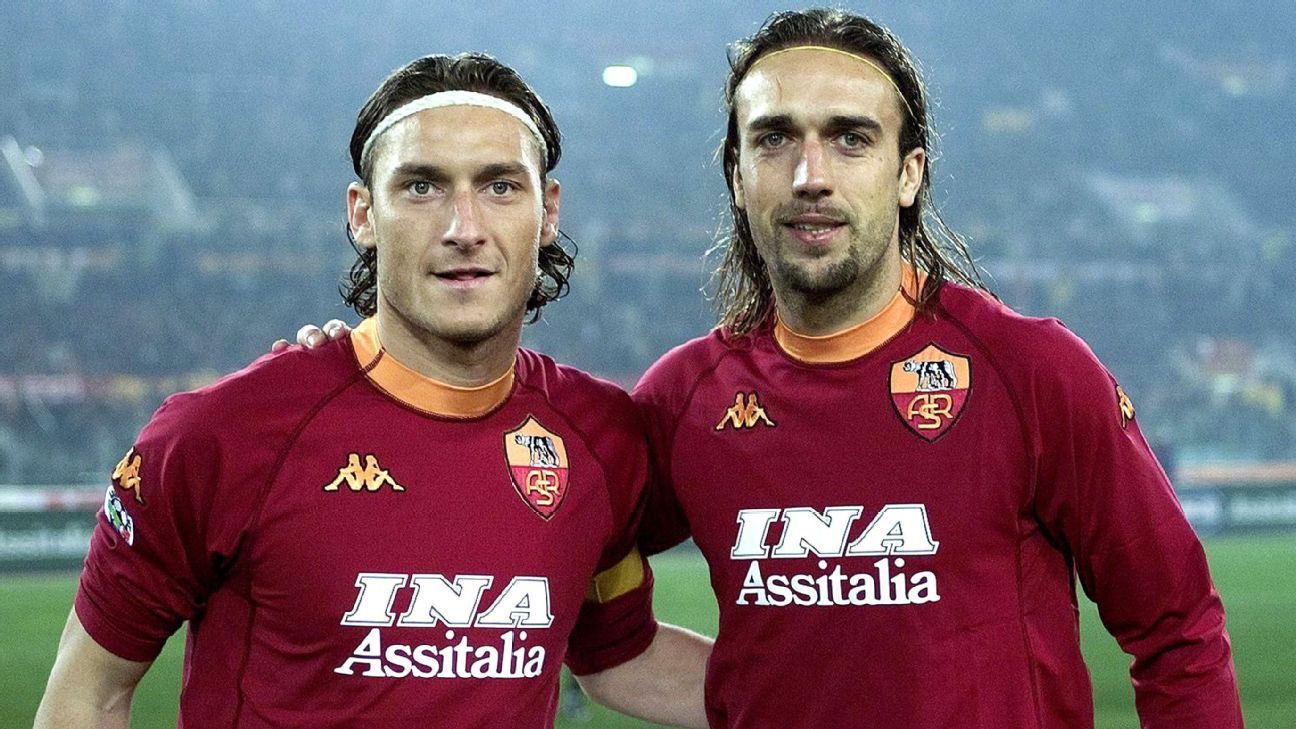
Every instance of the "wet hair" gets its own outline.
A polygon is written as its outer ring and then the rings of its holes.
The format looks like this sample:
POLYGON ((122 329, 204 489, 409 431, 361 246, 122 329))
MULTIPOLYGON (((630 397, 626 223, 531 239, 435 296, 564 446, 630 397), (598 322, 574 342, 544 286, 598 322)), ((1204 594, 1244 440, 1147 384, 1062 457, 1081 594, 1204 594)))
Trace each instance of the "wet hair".
MULTIPOLYGON (((372 131, 388 114, 409 102, 433 93, 456 90, 473 91, 501 98, 517 106, 532 119, 544 140, 542 184, 557 165, 561 156, 561 135, 549 108, 517 72, 489 55, 478 53, 462 53, 454 56, 432 55, 419 58, 392 72, 359 110, 349 147, 354 172, 364 185, 372 189, 373 149, 366 158, 363 153, 365 143, 372 131)), ((540 247, 537 279, 526 305, 529 324, 539 318, 542 307, 566 294, 574 267, 575 243, 560 230, 555 244, 540 247)), ((343 301, 363 317, 373 316, 377 309, 377 249, 358 246, 348 224, 345 235, 358 256, 340 288, 343 301)))
POLYGON ((913 205, 899 210, 899 240, 902 259, 928 276, 914 303, 925 311, 943 281, 952 280, 978 288, 986 288, 964 240, 944 223, 932 199, 931 184, 936 136, 928 118, 928 100, 918 66, 908 50, 892 32, 862 16, 839 9, 817 8, 773 14, 755 34, 731 44, 729 54, 730 72, 724 96, 728 116, 727 131, 719 153, 729 193, 730 222, 711 251, 721 258, 711 277, 721 326, 739 335, 765 323, 774 308, 773 290, 768 271, 756 248, 746 216, 734 199, 733 183, 739 157, 739 137, 735 105, 736 90, 756 62, 769 53, 796 46, 811 45, 829 47, 869 58, 888 72, 900 93, 904 121, 899 137, 900 158, 919 146, 926 151, 923 179, 913 205))

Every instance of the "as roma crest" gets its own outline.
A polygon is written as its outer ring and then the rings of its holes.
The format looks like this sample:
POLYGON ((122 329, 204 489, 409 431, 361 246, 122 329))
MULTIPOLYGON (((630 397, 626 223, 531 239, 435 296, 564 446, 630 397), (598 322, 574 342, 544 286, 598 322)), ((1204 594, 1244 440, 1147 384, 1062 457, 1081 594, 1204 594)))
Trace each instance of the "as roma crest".
POLYGON ((563 439, 547 429, 532 416, 528 416, 527 420, 517 428, 504 434, 505 453, 512 482, 517 492, 530 508, 545 520, 549 520, 560 506, 567 492, 568 478, 568 459, 563 439))
POLYGON ((933 442, 945 434, 957 420, 968 399, 971 383, 971 370, 968 358, 947 352, 931 343, 916 354, 892 364, 889 384, 892 402, 899 416, 912 431, 929 442, 933 442))

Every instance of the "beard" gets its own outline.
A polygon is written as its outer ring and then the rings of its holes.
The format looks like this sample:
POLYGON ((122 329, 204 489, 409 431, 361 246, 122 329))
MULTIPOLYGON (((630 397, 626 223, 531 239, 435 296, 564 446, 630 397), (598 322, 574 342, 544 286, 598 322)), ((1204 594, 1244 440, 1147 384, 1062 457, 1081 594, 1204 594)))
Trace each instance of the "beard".
POLYGON ((810 304, 823 303, 844 292, 859 286, 861 277, 869 275, 890 245, 898 223, 896 218, 866 219, 863 225, 858 217, 838 207, 825 205, 809 206, 802 203, 780 205, 774 212, 770 223, 750 227, 758 250, 763 251, 771 278, 785 291, 800 296, 810 304), (810 212, 824 214, 841 221, 844 227, 843 233, 847 238, 844 250, 823 251, 821 255, 792 255, 793 248, 781 223, 798 215, 810 212), (829 262, 819 260, 830 256, 837 259, 829 262))
POLYGON ((794 262, 783 255, 778 255, 774 261, 771 273, 776 279, 781 281, 788 290, 796 293, 813 303, 825 301, 838 293, 851 287, 857 280, 860 274, 859 247, 853 240, 845 252, 846 259, 832 263, 818 271, 812 271, 800 263, 794 262))

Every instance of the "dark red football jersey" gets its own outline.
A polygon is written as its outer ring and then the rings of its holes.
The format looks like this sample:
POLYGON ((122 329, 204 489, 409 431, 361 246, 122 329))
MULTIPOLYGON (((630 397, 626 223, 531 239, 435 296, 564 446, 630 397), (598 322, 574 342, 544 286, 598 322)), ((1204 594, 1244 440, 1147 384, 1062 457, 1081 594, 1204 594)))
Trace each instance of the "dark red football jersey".
POLYGON ((646 516, 642 547, 655 553, 692 535, 708 563, 720 610, 719 632, 705 685, 712 727, 821 727, 1090 729, 1093 725, 1090 680, 1080 652, 1075 576, 1122 647, 1135 657, 1131 670, 1142 726, 1163 729, 1231 729, 1242 724, 1223 611, 1199 543, 1138 428, 1130 401, 1086 346, 1056 321, 1021 317, 980 292, 945 284, 931 315, 917 315, 901 295, 871 321, 832 337, 802 337, 775 322, 745 337, 714 332, 671 351, 646 374, 634 394, 646 416, 659 485, 646 516))
POLYGON ((485 387, 459 390, 409 371, 381 348, 371 319, 344 341, 310 352, 295 349, 267 357, 205 389, 169 398, 115 471, 74 606, 87 631, 110 652, 130 660, 151 660, 183 621, 189 620, 180 714, 181 725, 233 727, 422 726, 453 727, 552 727, 560 668, 565 658, 578 674, 607 669, 643 652, 657 630, 651 611, 651 574, 633 544, 648 463, 641 428, 631 400, 616 387, 522 349, 510 374, 485 387))

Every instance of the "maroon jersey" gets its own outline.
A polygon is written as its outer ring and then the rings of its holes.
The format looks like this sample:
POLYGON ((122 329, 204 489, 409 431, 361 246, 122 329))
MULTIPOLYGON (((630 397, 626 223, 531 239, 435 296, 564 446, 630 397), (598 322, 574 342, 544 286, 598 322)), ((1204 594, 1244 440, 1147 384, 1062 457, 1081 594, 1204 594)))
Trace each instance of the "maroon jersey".
POLYGON ((203 390, 168 398, 115 472, 86 563, 74 609, 90 635, 113 654, 132 660, 151 660, 182 621, 190 620, 179 717, 182 725, 250 728, 351 726, 552 727, 561 662, 581 673, 603 670, 642 653, 657 629, 651 613, 651 575, 633 544, 648 463, 641 429, 630 398, 614 386, 523 349, 508 375, 483 388, 457 389, 432 381, 404 367, 381 348, 371 319, 344 341, 310 352, 297 349, 267 357, 203 390))
POLYGON ((875 319, 833 337, 801 337, 775 322, 745 337, 715 332, 666 354, 644 377, 634 394, 648 418, 651 451, 662 482, 645 517, 644 551, 659 551, 692 535, 708 563, 720 610, 719 632, 705 685, 709 717, 714 727, 1092 728, 1092 687, 1079 648, 1075 577, 1099 607, 1104 624, 1135 659, 1131 669, 1142 726, 1166 729, 1228 729, 1242 724, 1223 611, 1201 547, 1138 428, 1130 401, 1086 346, 1056 321, 1021 317, 980 292, 945 284, 931 315, 917 315, 899 294, 875 319))

